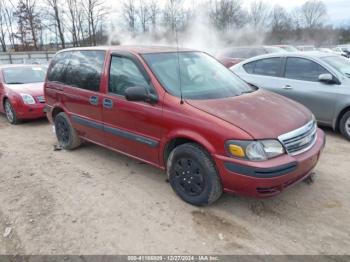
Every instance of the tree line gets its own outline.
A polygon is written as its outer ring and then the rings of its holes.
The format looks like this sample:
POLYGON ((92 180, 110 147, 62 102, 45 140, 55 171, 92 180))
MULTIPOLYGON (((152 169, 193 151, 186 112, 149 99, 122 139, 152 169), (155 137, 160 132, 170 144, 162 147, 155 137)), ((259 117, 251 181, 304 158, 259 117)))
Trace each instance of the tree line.
MULTIPOLYGON (((200 18, 207 21, 211 27, 222 35, 222 41, 229 43, 237 36, 235 32, 253 31, 255 35, 262 35, 265 44, 285 44, 304 43, 318 45, 333 45, 350 41, 350 26, 341 26, 335 27, 327 23, 329 19, 326 6, 321 0, 309 0, 299 7, 289 11, 278 5, 272 6, 265 1, 257 0, 252 2, 249 6, 244 8, 241 0, 120 0, 116 6, 112 6, 109 0, 0 0, 0 45, 2 50, 28 51, 83 46, 93 46, 107 43, 112 31, 121 31, 128 32, 131 36, 146 34, 152 37, 156 40, 162 38, 173 42, 175 34, 184 32, 200 18)), ((114 45, 119 43, 115 40, 114 45)), ((243 39, 241 43, 246 44, 243 39)))

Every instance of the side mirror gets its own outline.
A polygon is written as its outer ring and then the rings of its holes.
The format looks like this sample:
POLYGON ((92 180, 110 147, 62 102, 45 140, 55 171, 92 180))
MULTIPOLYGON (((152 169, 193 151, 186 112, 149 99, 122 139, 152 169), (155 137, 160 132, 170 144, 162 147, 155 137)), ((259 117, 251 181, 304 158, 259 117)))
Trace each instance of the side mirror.
POLYGON ((149 93, 145 87, 137 86, 133 86, 128 88, 125 90, 125 98, 129 101, 141 101, 146 102, 153 103, 157 101, 157 97, 156 96, 149 93))
POLYGON ((319 74, 318 80, 321 82, 329 84, 336 84, 338 83, 337 79, 332 76, 334 75, 328 74, 321 74, 320 76, 319 74))

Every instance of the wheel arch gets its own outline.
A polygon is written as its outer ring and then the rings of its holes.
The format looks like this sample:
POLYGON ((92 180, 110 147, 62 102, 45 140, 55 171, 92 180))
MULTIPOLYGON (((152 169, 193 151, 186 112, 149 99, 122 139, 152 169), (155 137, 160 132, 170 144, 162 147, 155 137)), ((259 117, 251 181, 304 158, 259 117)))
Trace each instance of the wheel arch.
POLYGON ((211 155, 215 150, 214 147, 208 140, 201 136, 195 133, 191 132, 180 132, 170 136, 164 144, 163 148, 161 152, 161 155, 164 166, 166 169, 166 164, 169 156, 172 150, 178 146, 187 143, 194 143, 199 145, 211 155))
POLYGON ((55 118, 59 113, 64 112, 66 111, 60 106, 54 106, 51 112, 52 120, 54 121, 55 118))
POLYGON ((335 131, 336 130, 339 130, 339 126, 341 119, 344 115, 346 112, 350 111, 350 105, 347 105, 346 107, 341 110, 337 117, 333 127, 335 131))

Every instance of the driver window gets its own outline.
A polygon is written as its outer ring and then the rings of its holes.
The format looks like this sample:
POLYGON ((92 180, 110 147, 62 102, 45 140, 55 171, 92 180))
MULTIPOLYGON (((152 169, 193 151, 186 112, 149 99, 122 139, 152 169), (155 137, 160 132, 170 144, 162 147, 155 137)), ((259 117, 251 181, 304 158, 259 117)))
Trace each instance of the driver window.
POLYGON ((135 86, 141 86, 146 88, 150 91, 150 87, 149 85, 140 71, 133 61, 131 59, 123 57, 113 56, 111 62, 109 78, 109 92, 115 94, 123 96, 125 95, 125 90, 130 87, 135 86))
POLYGON ((314 82, 318 82, 319 80, 318 79, 320 74, 329 74, 329 72, 320 65, 308 59, 300 58, 292 57, 294 58, 287 58, 285 73, 285 77, 290 79, 294 79, 314 82))

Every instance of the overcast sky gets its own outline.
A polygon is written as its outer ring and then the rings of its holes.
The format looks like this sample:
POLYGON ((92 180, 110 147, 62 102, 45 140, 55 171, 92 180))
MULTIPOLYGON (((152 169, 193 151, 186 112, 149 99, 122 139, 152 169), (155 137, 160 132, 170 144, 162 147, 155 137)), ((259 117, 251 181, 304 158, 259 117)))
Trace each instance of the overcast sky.
MULTIPOLYGON (((323 0, 327 7, 328 13, 328 24, 340 25, 344 23, 350 23, 350 0, 323 0)), ((262 0, 269 4, 273 5, 277 4, 285 8, 289 11, 295 8, 300 6, 308 0, 262 0)), ((243 5, 246 7, 249 7, 250 3, 255 0, 241 0, 243 5)), ((190 4, 194 2, 200 3, 200 2, 205 0, 184 0, 186 4, 186 2, 190 4)), ((161 2, 166 0, 160 0, 161 2)))
MULTIPOLYGON (((327 7, 329 19, 329 23, 338 25, 346 22, 350 22, 350 0, 323 0, 327 7)), ((291 10, 301 5, 307 1, 305 0, 264 0, 264 1, 273 5, 276 4, 280 5, 286 8, 287 10, 291 10)), ((249 3, 253 2, 253 0, 242 0, 242 2, 245 6, 249 6, 249 3)))

